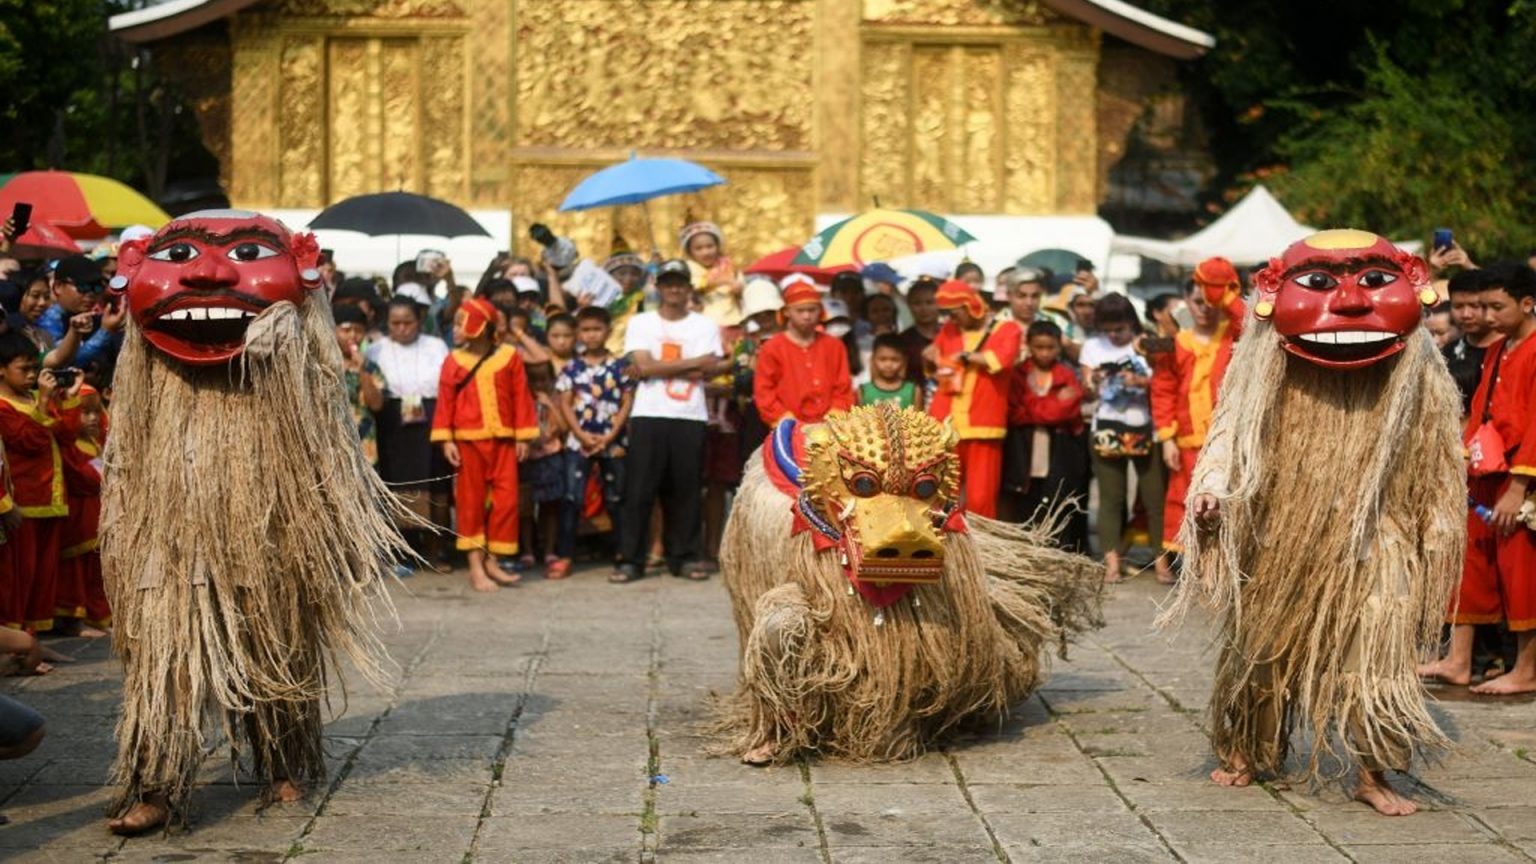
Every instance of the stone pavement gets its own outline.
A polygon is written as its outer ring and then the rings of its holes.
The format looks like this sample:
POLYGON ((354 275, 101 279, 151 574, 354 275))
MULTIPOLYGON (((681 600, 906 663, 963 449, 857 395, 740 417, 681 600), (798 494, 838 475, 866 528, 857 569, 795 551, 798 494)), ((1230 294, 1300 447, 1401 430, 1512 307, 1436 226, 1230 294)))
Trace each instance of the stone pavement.
POLYGON ((0 683, 48 715, 50 737, 30 758, 0 765, 0 859, 21 862, 483 862, 1036 862, 1242 861, 1481 862, 1536 860, 1536 709, 1530 702, 1445 701, 1435 709, 1462 749, 1441 764, 1395 782, 1412 788, 1427 811, 1402 820, 1377 817, 1333 788, 1316 795, 1272 785, 1233 791, 1215 788, 1203 776, 1212 767, 1199 726, 1211 662, 1196 626, 1176 640, 1148 631, 1160 589, 1145 577, 1117 588, 1107 605, 1108 627, 1082 640, 1045 688, 1004 725, 908 764, 862 767, 815 762, 760 770, 705 756, 699 731, 709 696, 733 683, 736 645, 726 594, 718 581, 699 584, 663 577, 615 587, 590 568, 561 583, 538 580, 487 597, 466 592, 459 577, 419 576, 395 591, 401 627, 387 638, 401 673, 386 693, 355 681, 328 729, 332 779, 303 803, 258 810, 254 787, 234 784, 227 764, 210 760, 189 831, 120 842, 102 827, 118 675, 103 643, 53 643, 80 659, 48 676, 0 683))

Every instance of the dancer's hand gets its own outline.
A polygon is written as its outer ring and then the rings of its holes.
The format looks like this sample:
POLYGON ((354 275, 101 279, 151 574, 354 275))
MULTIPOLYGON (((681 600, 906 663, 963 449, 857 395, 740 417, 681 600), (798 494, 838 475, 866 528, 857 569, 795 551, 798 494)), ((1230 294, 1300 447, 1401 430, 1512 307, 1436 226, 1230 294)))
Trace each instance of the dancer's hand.
POLYGON ((461 467, 461 457, 456 443, 452 441, 445 441, 443 444, 443 451, 445 460, 455 469, 461 467))
POLYGON ((1220 520, 1220 500, 1214 495, 1207 493, 1201 493, 1194 496, 1191 502, 1191 509, 1196 519, 1203 523, 1213 525, 1220 520))

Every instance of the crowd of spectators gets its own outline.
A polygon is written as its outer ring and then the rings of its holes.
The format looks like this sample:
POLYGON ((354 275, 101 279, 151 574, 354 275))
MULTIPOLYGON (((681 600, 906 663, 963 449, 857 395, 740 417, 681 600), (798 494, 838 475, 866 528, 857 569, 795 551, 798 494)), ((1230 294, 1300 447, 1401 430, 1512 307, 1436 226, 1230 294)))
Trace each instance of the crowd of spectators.
MULTIPOLYGON (((1106 582, 1143 570, 1174 582, 1183 499, 1245 311, 1241 273, 1221 258, 1203 262, 1183 289, 1136 301, 1101 288, 1090 265, 1065 275, 1021 265, 993 275, 966 260, 950 274, 906 280, 884 262, 837 274, 824 284, 798 273, 776 281, 742 272, 727 254, 722 229, 697 221, 680 232, 677 258, 641 257, 621 245, 602 263, 575 260, 572 247, 553 242, 537 261, 503 253, 471 284, 458 278, 444 255, 427 251, 395 268, 389 281, 345 276, 327 254, 323 269, 363 451, 424 524, 452 530, 411 529, 409 539, 426 565, 446 570, 467 555, 472 587, 491 592, 532 572, 564 579, 581 555, 612 563, 609 580, 624 584, 659 569, 694 580, 714 573, 729 498, 757 444, 784 417, 814 423, 831 411, 887 400, 949 420, 958 435, 966 509, 1010 521, 1052 520, 1062 546, 1102 557, 1106 582), (1150 551, 1133 566, 1127 557, 1136 546, 1150 551)), ((0 623, 24 633, 98 634, 110 625, 94 553, 99 461, 124 314, 103 292, 114 266, 110 243, 91 255, 29 264, 1 256, 0 435, 6 445, 5 584, 0 587, 0 623)), ((1499 331, 1488 322, 1489 278, 1456 247, 1432 255, 1434 269, 1452 274, 1426 320, 1470 411, 1499 331)), ((48 663, 27 644, 17 643, 25 666, 48 663)), ((1478 662, 1505 665, 1492 642, 1478 662)), ((1459 680, 1466 651, 1447 676, 1459 680)))

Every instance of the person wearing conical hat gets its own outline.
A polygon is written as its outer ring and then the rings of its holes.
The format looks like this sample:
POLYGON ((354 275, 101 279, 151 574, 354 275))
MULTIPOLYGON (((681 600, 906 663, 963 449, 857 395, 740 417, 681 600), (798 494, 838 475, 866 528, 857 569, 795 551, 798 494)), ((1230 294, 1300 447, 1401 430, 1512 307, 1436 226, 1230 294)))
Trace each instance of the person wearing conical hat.
POLYGON ((615 233, 612 242, 611 253, 604 263, 604 270, 619 283, 623 293, 608 305, 611 326, 607 347, 614 354, 621 352, 629 320, 643 308, 648 278, 645 261, 634 251, 620 234, 615 233))
POLYGON ((703 313, 721 327, 735 327, 741 323, 740 299, 744 288, 740 274, 731 259, 724 254, 723 230, 711 221, 691 221, 680 231, 679 244, 688 262, 694 288, 699 294, 703 313))
POLYGON ((1007 405, 1013 367, 1018 358, 1023 340, 1020 328, 1014 322, 996 320, 975 285, 953 278, 938 286, 937 306, 951 315, 923 356, 926 365, 932 367, 938 383, 928 410, 935 419, 949 419, 958 437, 964 505, 968 511, 996 519, 1007 425, 1007 405))

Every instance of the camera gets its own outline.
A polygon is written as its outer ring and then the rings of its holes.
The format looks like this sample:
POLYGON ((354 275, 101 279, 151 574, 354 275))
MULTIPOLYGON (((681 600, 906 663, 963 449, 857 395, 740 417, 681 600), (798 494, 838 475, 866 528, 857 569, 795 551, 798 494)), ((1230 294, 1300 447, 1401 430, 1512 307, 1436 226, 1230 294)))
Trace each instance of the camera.
POLYGON ((535 223, 530 227, 529 234, 532 239, 544 247, 541 253, 541 258, 553 267, 562 280, 568 278, 579 258, 579 253, 574 242, 568 238, 556 236, 545 224, 535 223))
POLYGON ((54 377, 58 388, 63 389, 67 389, 73 386, 80 373, 75 369, 62 369, 54 372, 54 377))

